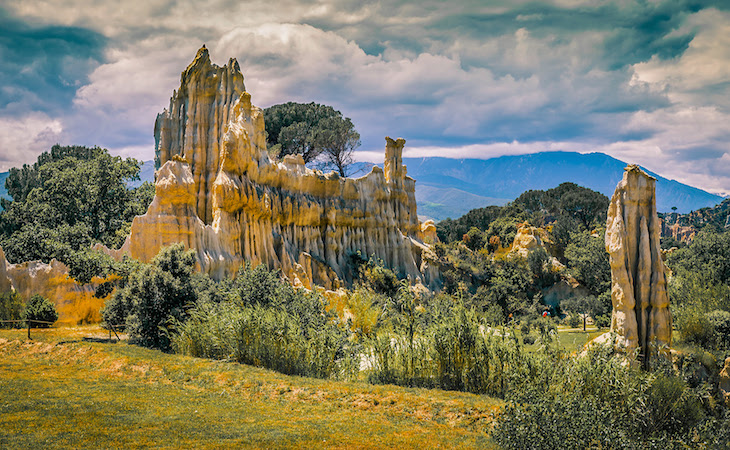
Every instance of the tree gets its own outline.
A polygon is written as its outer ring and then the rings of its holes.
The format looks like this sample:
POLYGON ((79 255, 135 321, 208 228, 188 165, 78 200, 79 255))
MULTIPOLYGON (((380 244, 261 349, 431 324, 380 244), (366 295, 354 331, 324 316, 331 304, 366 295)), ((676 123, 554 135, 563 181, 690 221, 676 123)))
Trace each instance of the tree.
POLYGON ((351 119, 339 116, 326 118, 320 122, 315 134, 315 141, 317 145, 321 149, 324 159, 325 166, 335 168, 341 177, 347 176, 347 167, 353 163, 353 154, 355 149, 360 146, 360 135, 355 129, 351 119))
POLYGON ((586 297, 572 297, 565 300, 561 303, 561 308, 581 316, 583 323, 583 331, 586 331, 586 321, 588 316, 595 318, 606 313, 605 305, 595 296, 588 296, 586 297))
POLYGON ((117 290, 102 311, 102 317, 106 323, 115 325, 124 323, 131 340, 143 346, 168 350, 170 346, 170 339, 167 330, 170 321, 183 322, 187 315, 186 309, 195 303, 196 295, 193 277, 196 261, 195 253, 190 250, 186 251, 181 243, 161 249, 151 263, 141 265, 138 271, 132 274, 124 287, 117 290))
POLYGON ((700 231, 688 247, 679 249, 670 254, 667 261, 671 269, 676 273, 692 277, 698 277, 707 283, 730 285, 730 231, 719 233, 715 231, 709 226, 700 231))
POLYGON ((301 154, 306 164, 312 162, 319 158, 323 167, 336 169, 342 177, 347 175, 347 168, 353 161, 352 156, 354 151, 360 144, 360 138, 350 118, 343 117, 342 113, 329 106, 314 103, 304 104, 290 102, 283 104, 275 105, 264 110, 265 124, 267 135, 267 144, 270 149, 278 149, 277 156, 292 154, 301 154))
POLYGON ((47 299, 38 294, 34 294, 29 300, 23 313, 23 319, 29 322, 29 327, 33 326, 43 328, 47 328, 58 319, 58 314, 53 303, 47 299))
MULTIPOLYGON (((610 289, 611 274, 608 254, 605 249, 603 238, 593 236, 586 231, 572 232, 570 242, 565 250, 565 256, 567 260, 567 265, 572 275, 596 296, 610 289)), ((599 236, 604 235, 599 232, 599 236)))
MULTIPOLYGON (((0 293, 0 321, 6 320, 8 321, 21 320, 24 308, 23 301, 17 292, 17 291, 11 289, 10 291, 0 293)), ((13 323, 8 326, 13 328, 13 323)), ((5 324, 0 323, 0 327, 5 324)))
POLYGON ((126 232, 132 219, 145 211, 153 195, 153 187, 147 183, 135 189, 128 189, 127 182, 139 179, 140 162, 131 158, 112 157, 105 149, 75 146, 63 147, 56 145, 48 152, 41 154, 35 164, 12 169, 6 181, 6 188, 13 199, 3 201, 4 210, 0 216, 0 242, 9 260, 15 262, 38 259, 48 262, 52 257, 69 264, 73 259, 74 253, 97 242, 114 247, 123 241, 119 230, 126 232))
POLYGON ((474 251, 478 250, 484 247, 485 242, 484 235, 478 228, 473 227, 461 238, 467 247, 474 251))
POLYGON ((330 106, 313 103, 304 104, 292 102, 274 105, 264 110, 265 127, 267 134, 267 146, 272 147, 279 144, 280 148, 279 156, 290 154, 301 154, 306 163, 314 160, 321 152, 321 148, 316 145, 315 138, 320 122, 324 119, 342 115, 330 106))

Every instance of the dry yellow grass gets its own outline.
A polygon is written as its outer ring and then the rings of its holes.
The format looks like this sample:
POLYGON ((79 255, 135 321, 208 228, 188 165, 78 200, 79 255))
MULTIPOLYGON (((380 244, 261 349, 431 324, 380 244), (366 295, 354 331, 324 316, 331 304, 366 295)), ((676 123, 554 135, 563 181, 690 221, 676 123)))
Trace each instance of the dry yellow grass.
POLYGON ((63 448, 111 448, 134 447, 177 448, 260 447, 272 448, 374 448, 391 447, 414 448, 492 448, 488 435, 494 417, 501 407, 501 402, 487 397, 461 393, 331 381, 281 375, 272 371, 226 362, 219 362, 167 354, 126 344, 103 342, 109 336, 97 326, 34 330, 34 341, 24 341, 24 330, 0 330, 0 448, 58 447, 63 448))

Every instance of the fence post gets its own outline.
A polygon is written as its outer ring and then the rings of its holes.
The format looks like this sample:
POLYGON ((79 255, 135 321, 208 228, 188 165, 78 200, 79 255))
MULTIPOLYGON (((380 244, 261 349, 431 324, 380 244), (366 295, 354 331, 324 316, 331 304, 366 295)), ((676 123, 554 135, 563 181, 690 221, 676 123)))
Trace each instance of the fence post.
POLYGON ((28 327, 28 339, 31 340, 32 340, 30 332, 31 330, 31 321, 29 320, 27 321, 28 327))

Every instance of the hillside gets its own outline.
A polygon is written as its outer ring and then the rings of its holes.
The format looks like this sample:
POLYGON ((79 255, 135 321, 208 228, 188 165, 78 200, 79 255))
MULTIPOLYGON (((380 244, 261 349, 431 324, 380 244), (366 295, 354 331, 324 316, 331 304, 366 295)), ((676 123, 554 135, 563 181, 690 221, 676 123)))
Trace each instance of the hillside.
MULTIPOLYGON (((421 209, 421 202, 440 203, 436 200, 443 190, 451 190, 448 203, 442 203, 437 215, 429 215, 438 220, 448 217, 456 218, 462 215, 462 203, 477 204, 481 202, 478 206, 499 205, 515 198, 527 190, 536 189, 545 190, 556 186, 563 182, 572 182, 599 192, 611 197, 627 163, 601 153, 582 154, 571 152, 545 152, 533 154, 501 157, 484 160, 472 159, 453 159, 437 157, 421 158, 403 158, 410 176, 417 180, 417 197, 420 189, 428 193, 419 195, 419 214, 428 215, 427 211, 434 211, 433 205, 428 205, 426 209, 421 209), (455 194, 454 189, 463 192, 459 198, 455 194)), ((646 171, 657 178, 657 208, 659 212, 668 212, 674 205, 681 214, 705 207, 711 207, 722 201, 722 197, 663 177, 655 173, 646 171)))
POLYGON ((0 448, 24 448, 380 448, 387 447, 410 448, 494 448, 487 433, 504 402, 483 395, 315 379, 283 375, 264 369, 222 361, 215 361, 168 354, 106 339, 107 333, 98 326, 33 330, 33 341, 24 340, 26 330, 0 330, 0 391, 4 395, 0 407, 0 448))

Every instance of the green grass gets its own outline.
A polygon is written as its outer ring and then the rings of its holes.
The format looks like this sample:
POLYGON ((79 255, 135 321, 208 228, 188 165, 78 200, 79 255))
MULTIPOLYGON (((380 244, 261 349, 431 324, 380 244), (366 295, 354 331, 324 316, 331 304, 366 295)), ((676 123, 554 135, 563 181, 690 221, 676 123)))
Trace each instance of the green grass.
POLYGON ((0 448, 140 448, 229 448, 233 447, 318 448, 438 447, 451 448, 493 448, 488 436, 495 414, 502 408, 502 402, 488 397, 462 393, 342 382, 287 376, 270 371, 234 363, 213 361, 163 353, 126 344, 105 342, 108 335, 96 326, 33 331, 33 341, 26 341, 25 330, 0 330, 0 448))
POLYGON ((608 329, 598 329, 594 326, 588 326, 584 333, 582 326, 577 328, 563 327, 558 327, 558 341, 561 347, 565 348, 565 350, 571 353, 580 352, 583 348, 585 344, 597 337, 609 331, 608 329))
MULTIPOLYGON (((577 353, 583 350, 585 344, 599 336, 609 331, 607 328, 599 329, 594 326, 587 326, 585 333, 581 327, 573 328, 565 326, 559 326, 557 335, 558 345, 561 348, 570 353, 577 353)), ((535 351, 541 347, 539 343, 529 345, 525 345, 528 350, 535 351)), ((535 333, 533 330, 533 336, 535 333)))

